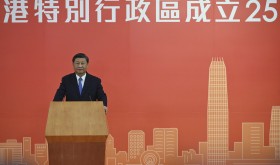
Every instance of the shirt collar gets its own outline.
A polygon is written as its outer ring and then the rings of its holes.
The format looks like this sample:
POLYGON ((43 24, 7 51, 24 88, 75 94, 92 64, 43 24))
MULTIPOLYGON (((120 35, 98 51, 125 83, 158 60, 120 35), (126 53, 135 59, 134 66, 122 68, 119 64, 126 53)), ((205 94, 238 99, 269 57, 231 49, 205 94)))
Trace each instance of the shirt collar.
MULTIPOLYGON (((84 81, 86 77, 86 73, 81 77, 84 81)), ((80 76, 79 77, 76 73, 76 77, 78 81, 79 80, 80 76)))

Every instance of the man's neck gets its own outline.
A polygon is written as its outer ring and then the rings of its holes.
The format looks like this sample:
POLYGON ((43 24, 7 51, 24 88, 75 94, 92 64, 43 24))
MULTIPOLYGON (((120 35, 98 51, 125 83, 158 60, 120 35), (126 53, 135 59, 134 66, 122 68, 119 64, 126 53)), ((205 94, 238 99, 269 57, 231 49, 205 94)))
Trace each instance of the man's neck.
POLYGON ((84 76, 86 73, 81 74, 77 74, 76 72, 76 76, 77 75, 80 77, 84 76))

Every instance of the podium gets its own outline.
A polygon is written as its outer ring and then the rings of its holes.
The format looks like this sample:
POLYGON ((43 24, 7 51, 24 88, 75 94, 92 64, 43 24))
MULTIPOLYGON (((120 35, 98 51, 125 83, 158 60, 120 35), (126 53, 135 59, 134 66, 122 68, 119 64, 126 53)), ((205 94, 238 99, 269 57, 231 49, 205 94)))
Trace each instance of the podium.
POLYGON ((49 110, 45 134, 46 139, 48 143, 49 159, 49 165, 105 165, 105 157, 106 141, 108 134, 107 122, 105 112, 103 107, 103 103, 99 101, 88 101, 80 102, 76 101, 70 102, 51 102, 49 110))

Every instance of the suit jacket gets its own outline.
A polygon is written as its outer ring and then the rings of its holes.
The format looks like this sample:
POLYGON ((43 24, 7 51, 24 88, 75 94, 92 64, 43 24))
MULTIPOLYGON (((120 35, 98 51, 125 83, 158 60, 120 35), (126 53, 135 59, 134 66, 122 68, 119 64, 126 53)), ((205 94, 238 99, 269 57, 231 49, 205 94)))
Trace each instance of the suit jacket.
POLYGON ((59 87, 57 90, 55 95, 53 101, 62 101, 65 96, 66 96, 66 101, 94 101, 98 100, 99 101, 103 101, 104 106, 107 106, 107 97, 105 93, 101 84, 101 79, 87 73, 82 91, 82 93, 80 96, 79 89, 77 79, 75 73, 71 73, 63 77, 59 87))

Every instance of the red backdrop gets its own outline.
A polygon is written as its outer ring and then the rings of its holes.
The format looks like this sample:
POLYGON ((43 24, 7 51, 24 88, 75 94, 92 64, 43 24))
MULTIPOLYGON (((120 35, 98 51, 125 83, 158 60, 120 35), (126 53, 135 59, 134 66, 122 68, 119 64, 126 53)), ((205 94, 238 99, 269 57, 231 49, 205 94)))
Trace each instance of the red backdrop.
MULTIPOLYGON (((1 40, 0 50, 1 54, 1 60, 0 103, 1 107, 0 114, 0 141, 12 138, 21 140, 23 136, 32 137, 34 143, 44 142, 44 134, 49 104, 60 82, 62 76, 72 72, 71 58, 76 52, 84 52, 90 57, 89 72, 101 78, 104 88, 107 93, 109 109, 108 117, 110 133, 114 136, 117 150, 127 150, 127 134, 129 130, 143 130, 146 134, 146 144, 152 144, 152 128, 179 128, 179 150, 193 148, 198 150, 198 141, 207 141, 207 109, 208 71, 210 63, 213 57, 223 57, 227 68, 228 75, 230 147, 232 148, 235 141, 241 141, 241 122, 265 122, 265 144, 268 144, 268 136, 271 107, 280 104, 280 52, 279 41, 280 37, 279 24, 279 19, 271 23, 263 21, 255 23, 244 22, 246 18, 254 11, 254 7, 246 9, 246 3, 241 1, 236 16, 242 21, 238 23, 217 23, 213 20, 220 14, 214 7, 209 9, 208 17, 212 22, 185 22, 186 9, 185 5, 186 1, 180 1, 181 23, 159 23, 155 21, 155 3, 151 2, 147 14, 152 22, 125 22, 125 2, 118 2, 121 8, 118 12, 117 23, 97 23, 93 8, 91 12, 91 21, 87 23, 65 23, 66 13, 62 2, 58 23, 38 23, 31 6, 29 10, 28 23, 6 23, 0 22, 1 40)), ((264 14, 270 15, 264 12, 265 5, 262 1, 260 12, 256 16, 260 17, 264 14)), ((1 2, 1 21, 5 16, 3 2, 1 2)), ((279 5, 274 7, 279 11, 279 5)))

